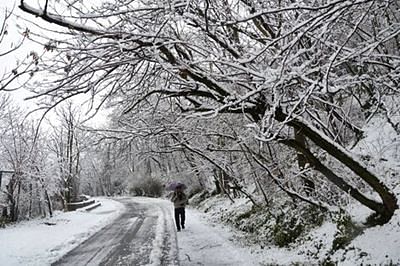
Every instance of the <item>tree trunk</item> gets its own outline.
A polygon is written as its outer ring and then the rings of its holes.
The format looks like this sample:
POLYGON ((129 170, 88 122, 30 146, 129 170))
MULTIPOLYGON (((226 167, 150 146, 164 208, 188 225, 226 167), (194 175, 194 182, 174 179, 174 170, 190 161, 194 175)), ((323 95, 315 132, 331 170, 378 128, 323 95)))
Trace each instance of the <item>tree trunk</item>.
MULTIPOLYGON (((308 159, 311 159, 315 165, 316 169, 322 173, 331 181, 346 192, 350 192, 350 195, 355 198, 364 205, 370 208, 380 215, 383 223, 387 222, 393 216, 394 212, 398 207, 396 197, 384 183, 359 162, 354 159, 346 150, 338 145, 328 138, 323 136, 321 132, 297 118, 289 118, 286 124, 301 132, 315 143, 319 147, 344 164, 369 185, 373 190, 377 192, 382 200, 382 204, 369 200, 361 199, 362 197, 352 188, 341 179, 337 179, 335 174, 320 163, 318 159, 312 155, 312 153, 297 143, 293 145, 293 141, 281 141, 290 146, 308 153, 308 159)), ((275 113, 275 118, 282 123, 289 117, 278 107, 275 113)))
POLYGON ((197 167, 194 159, 192 154, 188 152, 184 149, 182 150, 185 157, 186 158, 189 165, 195 174, 196 177, 201 188, 203 188, 205 187, 201 179, 201 176, 199 171, 197 167))
POLYGON ((14 222, 18 220, 18 211, 19 213, 18 207, 19 201, 20 185, 20 181, 18 176, 14 174, 10 180, 7 186, 7 194, 8 200, 10 203, 10 211, 9 209, 10 217, 10 222, 14 222), (17 194, 14 193, 17 191, 17 194))
MULTIPOLYGON (((313 181, 308 178, 305 174, 301 174, 301 178, 303 182, 305 192, 307 196, 311 196, 310 195, 315 189, 315 185, 313 181)), ((302 171, 304 170, 306 166, 307 160, 306 156, 301 152, 297 150, 297 156, 298 166, 301 172, 302 171)), ((307 147, 306 143, 306 139, 305 137, 300 130, 296 129, 294 129, 294 133, 295 139, 298 143, 304 147, 307 147)))
POLYGON ((48 193, 47 189, 45 189, 45 196, 48 208, 50 218, 51 217, 53 216, 53 209, 51 199, 48 193))
POLYGON ((32 213, 33 197, 33 187, 32 183, 29 183, 29 200, 28 215, 29 218, 32 218, 32 213))

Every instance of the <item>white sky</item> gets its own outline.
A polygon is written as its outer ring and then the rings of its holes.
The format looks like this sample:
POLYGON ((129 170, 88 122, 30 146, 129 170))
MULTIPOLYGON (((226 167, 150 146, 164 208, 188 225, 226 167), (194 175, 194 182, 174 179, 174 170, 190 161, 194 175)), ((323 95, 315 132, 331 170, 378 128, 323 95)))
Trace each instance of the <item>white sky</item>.
MULTIPOLYGON (((55 27, 55 24, 50 24, 21 11, 18 6, 19 4, 19 0, 0 0, 0 18, 2 22, 6 10, 10 11, 14 8, 14 15, 7 21, 8 29, 7 27, 8 33, 5 40, 0 45, 0 54, 21 41, 22 37, 21 32, 23 32, 26 27, 32 27, 23 19, 21 17, 29 19, 44 27, 55 27)), ((17 50, 11 54, 2 57, 0 61, 0 76, 2 76, 4 72, 10 71, 15 68, 17 61, 21 61, 25 58, 29 57, 29 54, 33 51, 39 54, 43 53, 43 46, 26 39, 22 46, 17 50)), ((19 90, 13 91, 9 93, 14 101, 15 102, 26 110, 32 110, 37 107, 34 100, 25 101, 24 98, 33 94, 26 90, 20 89, 19 90)), ((108 111, 103 111, 90 120, 88 124, 94 127, 104 125, 108 111)), ((82 95, 77 98, 73 98, 77 105, 82 106, 84 96, 82 95)), ((28 1, 29 5, 37 6, 41 2, 35 1, 28 1)), ((6 89, 11 89, 17 87, 19 83, 17 81, 6 89)), ((87 110, 82 110, 82 116, 86 111, 87 110)), ((41 113, 36 113, 39 118, 41 113)))
MULTIPOLYGON (((6 21, 8 34, 0 45, 0 53, 7 51, 19 43, 23 38, 22 33, 27 26, 25 21, 18 17, 34 17, 21 11, 18 6, 20 0, 8 0, 6 1, 0 1, 0 21, 3 22, 6 10, 9 12, 13 9, 13 15, 6 21)), ((35 43, 28 40, 25 40, 22 46, 15 51, 5 56, 1 57, 0 64, 0 77, 4 73, 10 71, 16 67, 17 61, 21 61, 29 57, 30 52, 33 51, 40 53, 43 51, 43 47, 35 43)), ((23 101, 24 98, 31 94, 25 90, 18 90, 10 92, 10 94, 14 101, 23 107, 32 110, 37 106, 31 101, 23 101)), ((18 86, 21 81, 17 80, 6 89, 12 89, 18 86)))

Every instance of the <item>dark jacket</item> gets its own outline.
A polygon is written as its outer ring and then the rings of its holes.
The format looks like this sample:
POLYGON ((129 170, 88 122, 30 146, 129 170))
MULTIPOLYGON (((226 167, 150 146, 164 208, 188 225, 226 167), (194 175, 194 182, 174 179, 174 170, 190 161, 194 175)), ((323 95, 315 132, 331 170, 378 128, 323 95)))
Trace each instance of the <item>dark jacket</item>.
POLYGON ((188 202, 188 199, 185 193, 183 192, 177 191, 179 192, 174 192, 171 198, 171 200, 174 204, 174 207, 177 208, 184 208, 188 202))

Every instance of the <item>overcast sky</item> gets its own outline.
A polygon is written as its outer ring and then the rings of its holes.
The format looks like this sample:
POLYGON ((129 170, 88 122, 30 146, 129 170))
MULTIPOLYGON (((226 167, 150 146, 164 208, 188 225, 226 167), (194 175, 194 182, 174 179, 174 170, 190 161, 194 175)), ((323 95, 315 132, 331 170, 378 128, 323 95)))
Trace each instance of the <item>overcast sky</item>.
MULTIPOLYGON (((22 40, 22 33, 27 27, 32 28, 32 26, 22 18, 30 19, 44 27, 54 27, 54 24, 50 24, 34 17, 34 16, 24 13, 18 6, 20 0, 0 0, 0 18, 2 23, 7 9, 7 11, 13 10, 13 14, 7 22, 7 28, 8 34, 5 39, 0 44, 0 54, 10 49, 22 40)), ((28 57, 32 50, 40 55, 43 51, 43 46, 28 40, 25 40, 21 48, 11 54, 1 57, 0 64, 0 76, 2 76, 4 72, 10 71, 16 66, 17 62, 22 60, 27 57, 28 57)), ((24 90, 20 89, 16 91, 10 92, 13 100, 22 107, 28 110, 36 109, 36 104, 32 101, 23 101, 24 98, 32 94, 24 90)), ((100 115, 91 121, 95 124, 104 123, 104 115, 100 115)), ((33 1, 28 1, 29 5, 35 6, 39 5, 37 0, 31 0, 33 1)), ((15 86, 10 86, 6 88, 14 88, 18 84, 14 84, 15 86)), ((82 96, 79 101, 77 98, 75 101, 82 102, 82 96)))
MULTIPOLYGON (((8 0, 6 1, 2 0, 0 3, 0 20, 2 24, 4 20, 5 13, 13 11, 13 15, 6 21, 6 28, 8 33, 5 37, 0 44, 0 54, 4 53, 17 45, 23 40, 22 32, 24 32, 28 24, 20 17, 34 17, 24 13, 18 8, 19 0, 8 0)), ((31 51, 40 51, 44 48, 28 40, 25 40, 22 46, 17 50, 11 53, 1 57, 0 64, 0 75, 2 76, 4 72, 8 72, 16 67, 18 61, 21 61, 28 57, 31 51)), ((18 102, 22 102, 22 98, 26 95, 26 92, 20 90, 12 93, 13 98, 18 102)), ((12 88, 18 85, 16 84, 11 84, 14 85, 7 88, 12 88)))
MULTIPOLYGON (((17 17, 13 15, 6 21, 7 29, 8 34, 4 40, 2 40, 0 47, 0 53, 3 53, 8 50, 22 40, 21 33, 22 29, 18 29, 17 25, 17 21, 20 22, 21 20, 17 18, 17 17)), ((15 65, 15 58, 18 57, 25 56, 28 50, 24 47, 21 47, 26 49, 21 49, 15 53, 6 56, 1 58, 0 62, 1 66, 1 73, 3 73, 5 69, 12 69, 15 65)), ((21 12, 17 6, 14 0, 10 0, 6 1, 0 1, 0 15, 1 23, 3 24, 4 19, 6 11, 11 12, 14 5, 14 14, 20 14, 21 12)))

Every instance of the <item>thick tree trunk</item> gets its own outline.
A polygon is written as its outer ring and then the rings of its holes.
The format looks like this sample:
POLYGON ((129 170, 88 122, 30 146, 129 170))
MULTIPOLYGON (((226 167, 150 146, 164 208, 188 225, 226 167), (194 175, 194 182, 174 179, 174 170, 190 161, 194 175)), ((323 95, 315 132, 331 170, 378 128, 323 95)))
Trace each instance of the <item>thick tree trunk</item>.
POLYGON ((338 176, 334 173, 328 168, 322 164, 320 160, 312 154, 312 152, 303 146, 295 140, 282 139, 284 140, 279 140, 279 142, 291 147, 304 154, 307 158, 307 160, 314 168, 316 170, 323 174, 329 180, 338 187, 345 192, 350 194, 354 198, 362 204, 379 213, 382 209, 384 207, 383 204, 370 199, 365 196, 355 188, 348 184, 345 180, 338 176))
POLYGON ((222 194, 222 191, 220 183, 217 172, 217 169, 214 169, 213 173, 214 172, 213 176, 214 180, 213 179, 215 186, 217 195, 218 194, 222 194))
POLYGON ((47 204, 50 218, 51 217, 53 216, 53 209, 51 199, 48 193, 47 189, 44 190, 45 196, 45 197, 47 204))
POLYGON ((9 210, 10 216, 10 222, 14 222, 18 220, 19 212, 18 208, 19 206, 19 201, 20 187, 21 189, 19 177, 14 174, 10 180, 7 186, 7 194, 8 200, 10 203, 10 212, 9 210))
MULTIPOLYGON (((305 192, 307 196, 311 196, 310 195, 315 189, 315 185, 313 181, 308 178, 305 174, 302 174, 301 176, 303 183, 305 192)), ((306 156, 300 151, 298 149, 297 154, 297 156, 298 166, 301 172, 305 167, 306 166, 307 160, 306 156)), ((304 147, 307 147, 306 143, 306 139, 304 135, 299 130, 295 129, 294 128, 294 133, 295 139, 298 143, 304 147)))
MULTIPOLYGON (((341 179, 336 179, 332 171, 331 171, 325 167, 318 161, 309 156, 314 162, 316 168, 335 184, 347 192, 358 200, 363 204, 381 215, 382 221, 386 222, 393 216, 394 212, 398 207, 396 197, 384 183, 359 162, 354 159, 345 149, 339 146, 327 137, 323 136, 320 132, 299 119, 293 118, 288 119, 288 116, 282 112, 282 110, 278 108, 275 113, 276 120, 283 122, 287 119, 286 124, 300 131, 318 146, 345 165, 350 169, 369 185, 373 190, 377 192, 382 200, 382 204, 375 204, 373 201, 369 202, 365 200, 360 201, 361 196, 359 195, 341 179)), ((293 147, 297 146, 301 148, 301 145, 293 145, 286 142, 293 147)), ((308 155, 313 155, 310 151, 308 155)), ((302 147, 305 151, 305 147, 302 147)))

